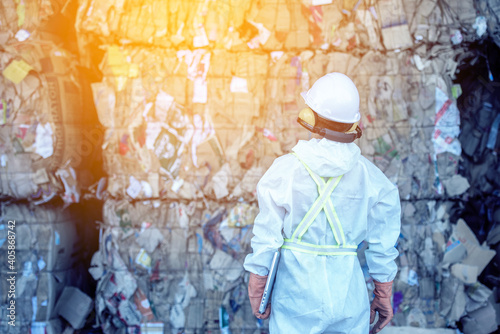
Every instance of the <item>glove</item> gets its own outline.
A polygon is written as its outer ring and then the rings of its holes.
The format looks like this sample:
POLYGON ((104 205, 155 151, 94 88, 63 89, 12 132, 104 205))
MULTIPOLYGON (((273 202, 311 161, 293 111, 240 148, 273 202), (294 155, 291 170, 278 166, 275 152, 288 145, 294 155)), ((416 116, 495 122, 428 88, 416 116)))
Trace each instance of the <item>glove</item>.
POLYGON ((393 317, 393 311, 390 298, 392 294, 392 286, 393 282, 379 283, 381 282, 374 281, 375 286, 374 293, 375 296, 372 302, 370 309, 370 324, 374 323, 375 317, 375 313, 378 312, 379 316, 378 322, 374 325, 373 330, 372 328, 373 333, 377 333, 389 323, 393 317))
POLYGON ((271 309, 271 305, 269 302, 264 314, 259 313, 259 308, 264 291, 266 282, 267 280, 267 276, 261 276, 251 273, 250 272, 250 276, 248 286, 248 293, 253 314, 259 319, 267 319, 270 315, 271 309))

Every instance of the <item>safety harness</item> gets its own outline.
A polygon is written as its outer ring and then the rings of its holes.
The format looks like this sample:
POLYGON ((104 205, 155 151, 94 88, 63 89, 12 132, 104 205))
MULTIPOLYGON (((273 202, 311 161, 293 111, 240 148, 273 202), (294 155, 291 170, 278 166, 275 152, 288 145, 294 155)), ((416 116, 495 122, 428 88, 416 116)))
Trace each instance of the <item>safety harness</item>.
POLYGON ((282 248, 317 255, 357 255, 356 250, 358 246, 346 244, 345 237, 343 229, 331 200, 331 195, 343 176, 341 175, 336 178, 330 177, 326 183, 322 177, 312 171, 299 157, 296 153, 292 153, 304 166, 316 184, 317 184, 319 196, 310 209, 303 218, 293 233, 291 239, 285 239, 282 248), (338 245, 319 245, 303 242, 302 238, 322 210, 325 211, 326 217, 338 245))

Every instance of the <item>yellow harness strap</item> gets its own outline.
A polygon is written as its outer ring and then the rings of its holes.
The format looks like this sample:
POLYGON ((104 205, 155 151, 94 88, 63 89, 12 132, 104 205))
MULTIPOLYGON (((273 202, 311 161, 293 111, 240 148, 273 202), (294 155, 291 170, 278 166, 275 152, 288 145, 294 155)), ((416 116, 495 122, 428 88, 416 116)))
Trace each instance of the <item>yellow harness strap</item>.
POLYGON ((311 254, 322 255, 357 255, 356 250, 358 246, 350 245, 346 245, 345 237, 343 229, 336 212, 331 199, 331 194, 340 182, 342 175, 336 178, 330 177, 326 183, 323 178, 314 173, 295 153, 291 153, 299 159, 317 185, 319 195, 310 209, 303 218, 293 233, 291 239, 285 239, 282 248, 289 249, 311 254), (326 217, 336 241, 338 245, 319 245, 303 242, 302 238, 322 210, 325 210, 326 217))

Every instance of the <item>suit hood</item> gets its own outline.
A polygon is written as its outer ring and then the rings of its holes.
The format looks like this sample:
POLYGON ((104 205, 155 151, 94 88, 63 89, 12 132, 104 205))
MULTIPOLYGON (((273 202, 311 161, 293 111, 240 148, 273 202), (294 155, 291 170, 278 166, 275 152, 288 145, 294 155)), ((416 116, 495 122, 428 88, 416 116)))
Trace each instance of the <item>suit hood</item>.
POLYGON ((307 141, 301 139, 292 149, 309 168, 321 177, 336 177, 344 174, 350 171, 356 164, 361 155, 359 147, 354 143, 342 143, 329 140, 324 138, 320 139, 313 138, 307 141))

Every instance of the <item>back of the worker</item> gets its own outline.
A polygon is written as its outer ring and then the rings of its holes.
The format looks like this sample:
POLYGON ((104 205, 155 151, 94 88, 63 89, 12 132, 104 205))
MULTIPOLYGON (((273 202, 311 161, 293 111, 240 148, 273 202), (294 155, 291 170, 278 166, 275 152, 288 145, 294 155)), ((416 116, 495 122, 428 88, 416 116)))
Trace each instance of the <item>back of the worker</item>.
POLYGON ((380 170, 360 154, 360 149, 353 141, 361 135, 359 127, 359 96, 356 88, 349 78, 339 73, 330 73, 317 81, 304 97, 310 109, 303 110, 299 116, 299 123, 324 138, 298 142, 290 154, 277 158, 258 184, 257 191, 260 212, 254 223, 253 252, 245 259, 245 268, 250 272, 249 295, 254 313, 260 318, 270 317, 270 333, 368 333, 370 321, 370 306, 364 277, 356 253, 357 246, 364 240, 369 244, 365 252, 370 274, 376 285, 372 316, 379 311, 380 321, 374 326, 375 333, 393 318, 390 300, 392 282, 398 270, 394 261, 398 254, 395 245, 400 231, 400 203, 397 189, 380 170), (282 250, 271 305, 263 316, 257 310, 273 254, 278 249, 282 250))

